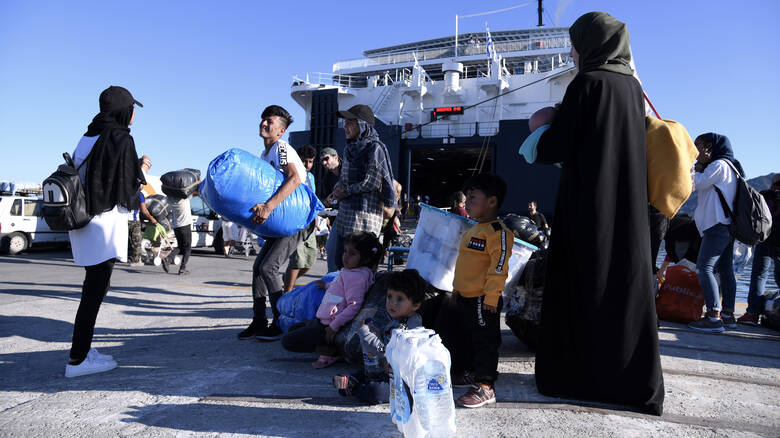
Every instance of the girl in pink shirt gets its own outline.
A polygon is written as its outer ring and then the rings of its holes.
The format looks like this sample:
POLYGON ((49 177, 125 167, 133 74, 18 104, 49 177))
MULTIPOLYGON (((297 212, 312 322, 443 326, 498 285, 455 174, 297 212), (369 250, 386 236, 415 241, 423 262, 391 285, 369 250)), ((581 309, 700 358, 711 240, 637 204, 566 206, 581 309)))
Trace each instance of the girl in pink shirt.
POLYGON ((286 350, 296 352, 320 352, 320 356, 312 365, 316 368, 324 368, 331 365, 339 359, 334 339, 340 328, 350 323, 362 307, 364 298, 369 288, 373 284, 375 272, 384 252, 380 243, 374 233, 363 232, 350 235, 345 241, 342 258, 343 266, 337 278, 327 286, 327 290, 314 319, 292 325, 287 333, 282 339, 282 345, 286 350))

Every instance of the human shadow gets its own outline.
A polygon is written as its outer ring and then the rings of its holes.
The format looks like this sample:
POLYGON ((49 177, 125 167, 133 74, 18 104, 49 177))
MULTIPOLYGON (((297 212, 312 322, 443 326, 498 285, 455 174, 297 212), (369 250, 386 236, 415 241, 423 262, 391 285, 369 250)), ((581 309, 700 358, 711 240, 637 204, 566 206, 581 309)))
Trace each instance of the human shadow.
POLYGON ((780 334, 766 328, 741 326, 734 330, 730 329, 722 333, 707 333, 695 332, 683 324, 672 323, 664 321, 659 332, 659 345, 662 355, 719 363, 765 368, 780 368, 780 334), (673 339, 668 339, 670 334, 673 339))
POLYGON ((203 284, 210 285, 222 286, 235 287, 251 287, 251 283, 244 283, 228 281, 204 281, 203 284))
MULTIPOLYGON (((218 314, 224 309, 204 310, 200 308, 205 305, 214 306, 224 304, 235 304, 231 301, 221 300, 223 298, 244 298, 244 296, 219 296, 191 294, 172 292, 160 289, 149 288, 148 293, 197 298, 197 301, 164 301, 157 299, 151 299, 141 298, 148 295, 132 289, 147 289, 147 288, 111 288, 102 302, 134 308, 142 308, 156 310, 173 310, 186 311, 191 310, 201 313, 191 314, 195 316, 231 317, 226 314, 222 316, 218 314), (130 292, 130 296, 123 295, 130 292)), ((25 289, 7 289, 2 291, 2 294, 66 300, 79 300, 81 295, 81 285, 63 285, 60 290, 43 290, 35 288, 25 289)), ((186 316, 180 312, 165 313, 155 312, 148 315, 165 316, 186 316)), ((125 312, 132 315, 135 310, 130 310, 125 312)))
POLYGON ((247 434, 270 436, 303 437, 308 438, 314 436, 354 436, 397 437, 398 433, 387 413, 352 411, 344 421, 335 419, 334 415, 345 414, 327 410, 307 409, 297 406, 288 408, 255 406, 241 406, 206 403, 190 404, 158 404, 146 406, 134 406, 128 411, 122 414, 129 416, 121 421, 144 424, 150 426, 193 432, 247 434))

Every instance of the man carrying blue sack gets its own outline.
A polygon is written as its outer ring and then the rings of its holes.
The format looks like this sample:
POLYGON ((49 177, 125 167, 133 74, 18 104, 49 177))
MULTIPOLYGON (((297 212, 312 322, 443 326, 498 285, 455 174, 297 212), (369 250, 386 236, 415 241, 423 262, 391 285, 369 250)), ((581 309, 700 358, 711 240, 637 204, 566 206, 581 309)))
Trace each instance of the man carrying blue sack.
MULTIPOLYGON (((253 293, 253 321, 247 328, 237 335, 240 340, 255 338, 266 341, 278 340, 283 334, 277 323, 279 315, 276 305, 277 300, 283 295, 284 291, 281 268, 298 246, 303 241, 314 231, 314 221, 306 227, 289 236, 276 238, 265 237, 266 241, 255 261, 253 267, 252 289, 253 293), (269 326, 266 316, 266 297, 269 297, 274 319, 269 326)), ((252 207, 252 223, 261 224, 270 216, 271 212, 301 184, 305 182, 307 173, 298 154, 288 143, 281 139, 288 126, 292 123, 292 116, 281 106, 272 105, 264 109, 261 118, 259 135, 264 140, 264 149, 260 157, 285 175, 284 181, 275 193, 264 203, 259 203, 252 207)))

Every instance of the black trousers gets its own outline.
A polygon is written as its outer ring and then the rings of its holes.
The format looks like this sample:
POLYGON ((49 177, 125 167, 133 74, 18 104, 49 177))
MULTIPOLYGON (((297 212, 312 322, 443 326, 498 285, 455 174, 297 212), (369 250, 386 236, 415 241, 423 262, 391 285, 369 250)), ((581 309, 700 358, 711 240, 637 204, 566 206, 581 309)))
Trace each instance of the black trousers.
POLYGON ((292 325, 289 329, 288 333, 283 336, 281 340, 282 345, 286 350, 294 352, 317 352, 324 355, 334 356, 339 353, 335 346, 326 343, 325 334, 326 326, 321 323, 319 319, 315 318, 310 320, 292 325))
POLYGON ((352 390, 352 395, 364 402, 370 404, 381 404, 389 402, 390 388, 388 380, 372 380, 367 378, 363 372, 357 372, 351 375, 360 383, 352 390))
POLYGON ((490 312, 482 308, 484 301, 484 296, 471 298, 467 298, 454 294, 444 300, 437 319, 436 329, 439 333, 445 346, 450 351, 452 362, 452 374, 468 371, 473 372, 477 382, 488 384, 492 385, 498 377, 498 350, 501 344, 500 325, 500 315, 503 303, 499 297, 496 313, 490 312))
POLYGON ((116 259, 111 259, 96 265, 85 267, 86 273, 82 289, 82 294, 80 304, 78 308, 74 324, 74 329, 70 354, 71 361, 77 364, 82 362, 86 357, 91 347, 96 319, 101 305, 110 285, 110 280, 116 259))
POLYGON ((278 238, 268 238, 258 254, 253 266, 252 288, 253 296, 253 322, 257 325, 264 327, 268 325, 266 317, 266 299, 269 298, 273 315, 272 325, 276 325, 279 315, 275 304, 284 292, 282 276, 282 265, 287 262, 300 243, 304 241, 314 231, 314 220, 310 225, 290 236, 278 238))
POLYGON ((190 225, 179 227, 173 230, 176 238, 179 251, 182 256, 180 270, 184 270, 188 262, 191 253, 192 235, 192 230, 190 225))

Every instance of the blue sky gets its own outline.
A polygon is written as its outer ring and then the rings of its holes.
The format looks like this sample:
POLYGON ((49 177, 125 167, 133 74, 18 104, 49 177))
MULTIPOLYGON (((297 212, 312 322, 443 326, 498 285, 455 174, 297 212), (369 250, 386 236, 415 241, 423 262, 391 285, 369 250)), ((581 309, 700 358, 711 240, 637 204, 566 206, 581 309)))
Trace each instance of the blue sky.
MULTIPOLYGON (((291 131, 305 128, 304 113, 288 95, 293 75, 331 71, 333 61, 360 58, 362 50, 454 34, 454 16, 518 5, 526 1, 373 2, 195 1, 40 1, 3 0, 0 10, 0 180, 41 181, 61 162, 61 152, 72 151, 98 108, 98 93, 111 84, 127 87, 146 106, 138 110, 132 131, 139 153, 153 157, 153 175, 185 167, 205 169, 210 160, 231 146, 257 151, 260 146, 257 129, 261 109, 274 102, 288 108, 296 119, 291 131)), ((557 13, 560 26, 568 25, 585 12, 602 9, 628 24, 638 69, 646 89, 663 117, 681 121, 693 136, 711 130, 728 136, 749 177, 780 171, 777 136, 771 133, 780 121, 780 87, 776 78, 780 67, 777 21, 780 16, 780 1, 660 0, 652 1, 600 0, 545 1, 545 23, 551 25, 557 13)), ((483 31, 486 18, 492 31, 533 27, 536 23, 535 5, 500 14, 461 20, 460 32, 483 31)))

